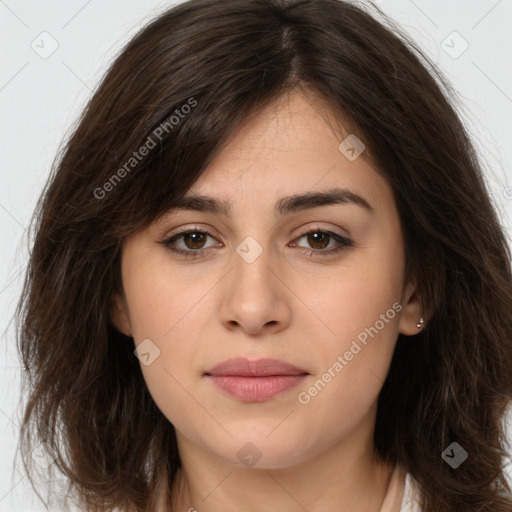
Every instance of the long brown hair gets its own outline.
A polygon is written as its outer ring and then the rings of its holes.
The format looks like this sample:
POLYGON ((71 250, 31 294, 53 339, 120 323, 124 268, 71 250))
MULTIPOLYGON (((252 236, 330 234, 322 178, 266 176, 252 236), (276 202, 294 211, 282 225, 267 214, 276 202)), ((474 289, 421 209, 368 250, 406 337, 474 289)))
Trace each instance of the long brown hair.
POLYGON ((147 390, 132 341, 113 328, 110 318, 113 292, 120 291, 120 248, 126 236, 154 221, 183 196, 246 119, 288 91, 301 88, 321 95, 334 111, 352 124, 376 167, 392 186, 401 218, 406 249, 406 277, 416 282, 428 325, 413 339, 399 335, 391 366, 379 397, 374 442, 377 455, 391 464, 401 464, 420 484, 423 511, 511 512, 512 500, 503 468, 506 454, 503 418, 512 395, 512 283, 509 246, 490 199, 479 159, 455 108, 457 96, 429 58, 375 6, 381 22, 370 11, 341 0, 193 0, 179 4, 155 18, 130 41, 106 73, 53 166, 53 172, 38 203, 31 228, 33 246, 17 314, 17 342, 26 373, 27 393, 20 444, 25 471, 35 474, 30 452, 40 441, 57 458, 50 468, 63 472, 76 499, 86 511, 153 510, 163 474, 169 489, 180 465, 174 427, 158 409, 147 390), (447 464, 441 453, 456 441, 469 456, 457 469, 447 464))

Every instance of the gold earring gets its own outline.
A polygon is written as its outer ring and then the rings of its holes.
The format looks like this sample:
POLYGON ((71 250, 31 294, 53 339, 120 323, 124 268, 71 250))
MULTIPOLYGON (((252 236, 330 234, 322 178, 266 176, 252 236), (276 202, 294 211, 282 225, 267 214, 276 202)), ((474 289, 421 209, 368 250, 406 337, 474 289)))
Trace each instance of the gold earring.
POLYGON ((419 323, 416 324, 417 328, 422 328, 424 323, 423 317, 421 317, 419 323))

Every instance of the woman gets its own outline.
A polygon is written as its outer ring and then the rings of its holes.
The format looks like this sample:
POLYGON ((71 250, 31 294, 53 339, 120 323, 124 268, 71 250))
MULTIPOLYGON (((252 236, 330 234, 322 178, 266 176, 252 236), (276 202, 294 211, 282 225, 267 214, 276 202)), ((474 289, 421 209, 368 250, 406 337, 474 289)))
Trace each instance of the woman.
POLYGON ((83 510, 336 510, 374 512, 511 511, 512 501, 504 472, 503 417, 512 395, 512 285, 509 249, 490 200, 474 148, 447 95, 451 90, 434 66, 394 24, 388 28, 363 9, 339 0, 192 0, 168 10, 139 32, 118 57, 89 103, 59 161, 37 208, 34 246, 18 311, 19 349, 29 378, 21 451, 28 471, 31 450, 42 442, 83 510))

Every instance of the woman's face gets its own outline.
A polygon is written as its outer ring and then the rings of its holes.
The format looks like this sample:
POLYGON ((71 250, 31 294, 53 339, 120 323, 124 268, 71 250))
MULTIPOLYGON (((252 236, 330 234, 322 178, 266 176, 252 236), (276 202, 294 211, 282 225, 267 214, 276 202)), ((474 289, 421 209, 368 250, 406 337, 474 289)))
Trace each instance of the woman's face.
POLYGON ((134 339, 145 381, 158 407, 176 429, 179 444, 191 446, 236 465, 278 468, 305 461, 349 439, 370 439, 374 424, 377 398, 384 382, 399 332, 413 335, 421 313, 413 287, 404 282, 404 247, 399 218, 389 184, 358 154, 361 150, 350 137, 339 149, 339 145, 351 132, 336 137, 327 121, 326 105, 317 98, 294 93, 283 97, 245 125, 209 166, 186 195, 210 197, 209 209, 177 209, 126 240, 122 254, 123 297, 119 297, 112 317, 118 329, 134 339), (238 370, 223 372, 224 377, 208 374, 216 365, 233 358, 282 360, 299 369, 293 376, 268 365, 270 376, 241 376, 238 370), (321 197, 304 200, 299 197, 330 193, 337 189, 337 199, 322 202, 321 197), (229 211, 213 212, 212 204, 229 205, 229 211), (172 239, 167 246, 160 242, 172 239))

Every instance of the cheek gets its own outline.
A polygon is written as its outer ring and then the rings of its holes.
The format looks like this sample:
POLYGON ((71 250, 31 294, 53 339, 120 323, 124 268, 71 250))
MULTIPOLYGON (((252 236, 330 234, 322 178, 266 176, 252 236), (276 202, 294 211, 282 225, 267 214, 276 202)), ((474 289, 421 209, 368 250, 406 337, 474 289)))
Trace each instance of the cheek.
POLYGON ((207 331, 203 324, 205 316, 200 314, 200 294, 187 289, 188 293, 178 291, 174 285, 170 291, 168 284, 157 287, 150 287, 141 291, 136 303, 132 304, 133 334, 136 345, 148 342, 142 341, 149 339, 154 343, 153 348, 157 355, 150 365, 144 365, 141 361, 141 368, 146 385, 157 406, 167 419, 179 430, 187 430, 187 426, 193 418, 206 422, 208 418, 201 418, 202 410, 190 396, 194 391, 191 385, 199 377, 200 368, 197 362, 198 348, 201 334, 207 331))
POLYGON ((158 347, 159 355, 157 363, 165 371, 175 376, 183 383, 192 377, 197 370, 198 348, 206 333, 211 332, 211 314, 209 303, 209 298, 205 294, 212 286, 197 284, 193 286, 185 286, 174 279, 174 283, 161 280, 158 284, 148 280, 140 287, 130 306, 130 313, 134 340, 137 345, 146 339, 150 339, 158 347))
POLYGON ((335 327, 337 336, 324 337, 324 344, 319 340, 315 358, 318 362, 318 372, 310 379, 306 386, 298 391, 297 400, 304 412, 311 417, 327 432, 335 432, 341 438, 349 433, 364 418, 374 406, 384 383, 392 357, 398 334, 399 303, 385 303, 385 307, 381 309, 379 300, 376 304, 361 302, 367 309, 360 309, 358 316, 339 316, 335 327))
POLYGON ((198 362, 198 346, 211 324, 211 295, 207 293, 215 283, 215 279, 206 277, 202 274, 184 276, 159 257, 150 258, 141 258, 136 262, 127 262, 123 275, 133 336, 136 346, 148 347, 151 354, 151 363, 146 365, 141 361, 141 368, 147 387, 155 402, 164 415, 178 428, 186 428, 187 418, 199 415, 200 411, 188 391, 193 380, 201 374, 203 369, 198 362))
POLYGON ((403 279, 403 255, 398 244, 396 248, 390 247, 386 250, 371 248, 364 254, 350 260, 323 288, 324 294, 318 294, 316 308, 328 330, 323 327, 322 341, 318 339, 317 330, 315 349, 317 360, 323 364, 317 368, 318 373, 312 387, 305 389, 302 403, 308 402, 318 415, 325 414, 328 403, 342 404, 341 409, 333 409, 337 421, 342 421, 348 413, 355 418, 366 411, 377 398, 388 371, 399 332, 399 317, 403 306, 400 302, 403 279))
POLYGON ((148 251, 144 258, 140 257, 135 261, 127 261, 123 273, 131 325, 135 340, 152 337, 164 344, 171 342, 178 332, 185 330, 187 334, 181 339, 185 342, 194 336, 195 329, 191 330, 190 317, 202 318, 201 311, 204 307, 207 292, 214 284, 211 277, 200 271, 199 265, 196 272, 185 272, 171 264, 164 251, 159 250, 148 251))
MULTIPOLYGON (((328 329, 323 329, 332 341, 323 345, 329 350, 333 348, 337 350, 348 349, 351 341, 359 335, 364 339, 365 330, 377 324, 377 329, 390 340, 381 344, 392 344, 398 333, 398 325, 399 311, 403 308, 399 303, 403 286, 403 275, 404 261, 400 243, 395 246, 385 247, 376 245, 355 253, 349 258, 327 279, 322 279, 324 285, 313 296, 314 307, 328 329)), ((301 293, 307 294, 307 287, 305 282, 301 293)))

